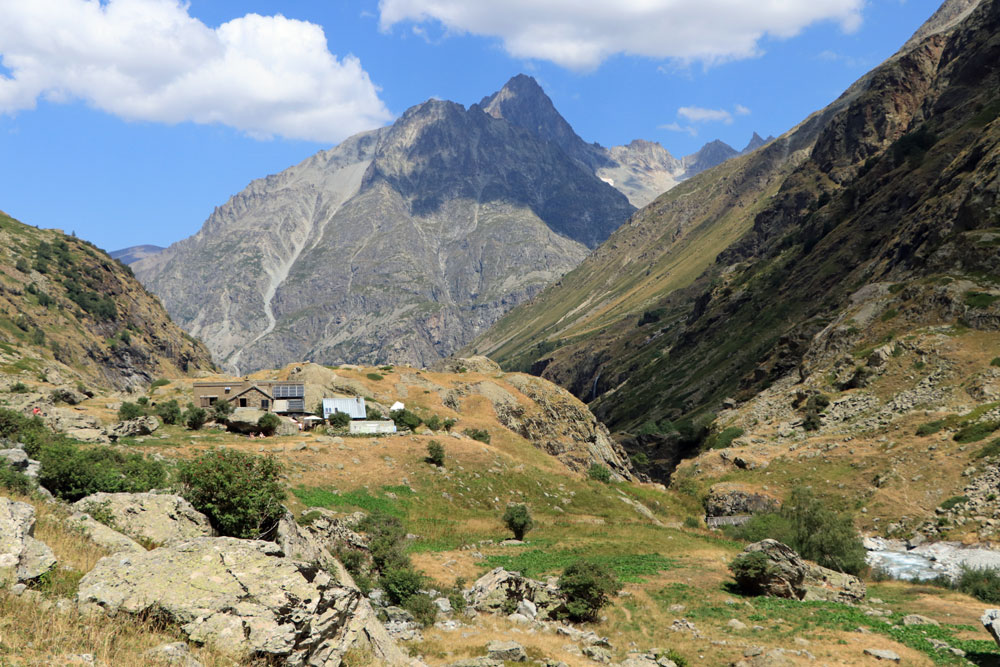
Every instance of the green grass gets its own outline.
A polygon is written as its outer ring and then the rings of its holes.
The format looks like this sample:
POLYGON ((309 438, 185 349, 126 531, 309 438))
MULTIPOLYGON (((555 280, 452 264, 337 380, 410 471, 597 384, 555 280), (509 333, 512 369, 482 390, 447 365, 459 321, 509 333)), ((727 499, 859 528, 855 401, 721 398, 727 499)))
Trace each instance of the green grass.
POLYGON ((378 373, 371 372, 366 374, 366 376, 369 380, 376 381, 381 381, 385 377, 378 373))
POLYGON ((978 422, 966 425, 954 434, 954 440, 959 443, 968 443, 977 442, 986 438, 1000 427, 1000 422, 994 421, 978 422))
POLYGON ((982 292, 969 291, 965 293, 964 298, 966 305, 973 308, 987 308, 1000 299, 1000 295, 996 295, 982 292))
POLYGON ((349 511, 360 510, 372 513, 384 513, 401 518, 405 518, 409 502, 405 497, 413 495, 409 487, 397 486, 388 486, 382 488, 382 495, 373 495, 366 489, 358 489, 343 493, 315 487, 298 487, 291 491, 306 507, 319 507, 349 511), (386 497, 384 493, 394 493, 398 496, 404 496, 396 499, 386 497))
MULTIPOLYGON (((510 571, 517 571, 528 577, 539 577, 543 575, 559 573, 572 563, 582 559, 601 564, 611 568, 622 582, 631 583, 642 582, 644 577, 675 567, 675 561, 657 554, 594 554, 592 549, 579 548, 567 550, 546 550, 540 549, 522 550, 514 555, 488 555, 483 564, 489 568, 502 567, 510 571)), ((614 550, 619 550, 621 545, 616 545, 614 550)))
POLYGON ((940 508, 947 510, 951 509, 957 505, 968 501, 969 497, 965 495, 961 495, 959 496, 954 496, 947 499, 940 503, 940 508))
POLYGON ((977 459, 1000 455, 1000 437, 983 446, 975 455, 974 458, 977 459))

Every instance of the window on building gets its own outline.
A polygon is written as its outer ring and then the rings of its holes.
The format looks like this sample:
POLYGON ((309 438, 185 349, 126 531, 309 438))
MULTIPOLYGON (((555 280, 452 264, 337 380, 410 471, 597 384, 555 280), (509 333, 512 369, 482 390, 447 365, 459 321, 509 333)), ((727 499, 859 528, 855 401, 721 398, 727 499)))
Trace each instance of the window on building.
POLYGON ((267 399, 262 399, 261 402, 261 410, 265 410, 265 411, 269 410, 269 400, 267 399))
POLYGON ((239 401, 239 406, 242 407, 247 407, 247 399, 245 398, 240 398, 239 401))

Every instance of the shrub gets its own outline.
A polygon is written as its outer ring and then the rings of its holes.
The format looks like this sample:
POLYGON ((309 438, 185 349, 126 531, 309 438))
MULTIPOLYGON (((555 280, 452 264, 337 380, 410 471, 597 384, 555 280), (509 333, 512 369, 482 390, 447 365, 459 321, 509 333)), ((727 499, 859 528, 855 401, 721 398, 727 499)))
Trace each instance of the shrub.
POLYGON ((213 418, 217 421, 225 421, 230 414, 235 410, 235 406, 229 401, 223 399, 221 400, 217 400, 212 406, 213 418))
POLYGON ((640 468, 648 466, 650 463, 648 456, 643 452, 638 452, 630 456, 630 461, 633 467, 640 468))
POLYGON ((996 367, 1000 367, 1000 357, 994 357, 990 362, 990 366, 996 367))
POLYGON ((44 443, 38 450, 37 457, 41 464, 38 482, 61 499, 72 502, 97 492, 143 492, 162 487, 166 481, 166 472, 162 463, 135 453, 125 453, 106 447, 97 447, 82 449, 62 440, 44 443))
POLYGON ((6 459, 0 459, 0 487, 14 493, 25 496, 31 495, 35 488, 35 484, 33 480, 14 468, 6 459))
POLYGON ((29 457, 37 459, 40 447, 51 438, 52 434, 38 417, 28 417, 18 412, 5 408, 0 408, 0 437, 19 442, 25 445, 25 450, 29 457))
POLYGON ((398 428, 405 428, 413 431, 417 429, 422 422, 421 418, 410 410, 403 409, 390 412, 390 417, 395 423, 398 428))
POLYGON ((366 420, 374 420, 376 421, 384 419, 384 416, 380 410, 366 403, 366 420))
POLYGON ((947 498, 947 499, 940 503, 940 507, 945 510, 949 510, 953 508, 957 505, 967 502, 970 498, 966 495, 960 495, 947 498))
POLYGON ((935 434, 948 425, 949 421, 948 419, 942 419, 923 424, 918 427, 915 434, 922 437, 935 434))
POLYGON ((381 374, 372 372, 371 373, 367 373, 366 376, 369 380, 376 381, 380 381, 384 378, 381 374))
POLYGON ((425 628, 432 626, 436 620, 438 609, 431 599, 430 596, 424 593, 417 593, 409 598, 402 607, 408 611, 414 616, 415 621, 425 628))
POLYGON ((721 449, 728 448, 736 438, 741 437, 745 433, 743 429, 739 427, 729 427, 718 433, 708 439, 709 448, 714 449, 721 449))
POLYGON ((423 575, 407 567, 388 569, 380 575, 379 581, 389 600, 395 605, 405 605, 411 598, 417 594, 423 585, 424 581, 423 575))
POLYGON ((702 524, 700 520, 695 517, 691 516, 687 516, 684 520, 683 525, 688 528, 695 529, 701 528, 702 524))
POLYGON ((346 413, 335 411, 329 415, 328 422, 331 426, 339 428, 345 428, 349 426, 351 420, 350 416, 346 413))
POLYGON ((490 433, 485 429, 466 429, 464 432, 467 436, 474 440, 488 444, 490 443, 491 439, 490 433))
POLYGON ((178 477, 182 487, 181 494, 199 511, 205 514, 221 535, 246 539, 262 539, 271 535, 284 511, 285 490, 281 481, 282 467, 273 457, 262 457, 227 449, 213 449, 192 460, 181 464, 178 477))
POLYGON ((164 424, 171 425, 178 424, 181 420, 181 408, 176 400, 171 400, 159 403, 156 407, 155 414, 162 420, 164 424))
POLYGON ((834 570, 854 574, 860 573, 865 566, 865 551, 850 514, 836 512, 807 489, 798 488, 793 490, 789 498, 777 512, 757 514, 742 526, 732 529, 729 533, 739 538, 754 542, 767 538, 778 540, 798 552, 802 557, 834 570))
POLYGON ((773 567, 769 562, 766 555, 761 552, 752 552, 738 555, 728 566, 741 592, 750 595, 759 595, 763 593, 765 583, 773 574, 773 567))
POLYGON ((435 414, 424 422, 428 429, 436 432, 442 430, 442 421, 440 417, 436 415, 435 414))
POLYGON ((443 426, 446 431, 450 433, 453 427, 457 424, 457 420, 452 418, 448 418, 443 421, 443 426))
POLYGON ((435 440, 431 440, 427 447, 428 455, 427 460, 428 462, 438 466, 444 466, 445 458, 445 451, 443 445, 439 442, 435 440))
POLYGON ((981 601, 993 604, 1000 603, 1000 571, 993 569, 973 569, 963 568, 956 585, 959 590, 976 598, 981 601))
POLYGON ((30 389, 22 382, 16 382, 9 387, 9 393, 27 393, 30 389))
POLYGON ((566 567, 558 583, 560 591, 565 597, 565 614, 570 620, 585 621, 595 619, 599 610, 608 604, 610 600, 621 588, 621 584, 612 570, 603 564, 585 561, 578 561, 566 567))
POLYGON ((997 438, 988 443, 975 454, 974 458, 978 459, 987 457, 1000 455, 1000 438, 997 438))
POLYGON ((392 569, 410 569, 410 561, 404 550, 406 531, 399 519, 390 515, 378 512, 369 515, 358 525, 358 529, 369 536, 369 551, 374 569, 380 572, 386 572, 392 569))
POLYGON ((593 480, 604 483, 610 483, 612 479, 611 472, 606 466, 593 462, 586 472, 588 477, 593 480))
POLYGON ((25 258, 21 257, 16 261, 15 268, 20 272, 26 274, 30 272, 30 267, 28 263, 25 258))
POLYGON ((118 420, 125 421, 136 419, 145 415, 145 410, 138 404, 130 402, 123 402, 118 411, 118 420))
POLYGON ((957 443, 968 443, 980 441, 986 438, 1000 427, 1000 421, 988 421, 986 422, 978 422, 964 426, 956 432, 953 438, 957 443))
POLYGON ((525 534, 533 528, 534 522, 526 505, 520 504, 508 506, 502 518, 506 526, 514 533, 515 539, 519 540, 523 540, 525 534))
POLYGON ((208 414, 204 409, 191 405, 185 414, 184 419, 186 426, 192 430, 200 430, 208 420, 208 414))
POLYGON ((279 417, 272 413, 266 413, 259 418, 257 425, 261 433, 267 436, 273 436, 281 422, 279 417))
POLYGON ((169 385, 171 381, 165 378, 161 378, 151 383, 150 387, 150 391, 154 390, 159 387, 169 385))

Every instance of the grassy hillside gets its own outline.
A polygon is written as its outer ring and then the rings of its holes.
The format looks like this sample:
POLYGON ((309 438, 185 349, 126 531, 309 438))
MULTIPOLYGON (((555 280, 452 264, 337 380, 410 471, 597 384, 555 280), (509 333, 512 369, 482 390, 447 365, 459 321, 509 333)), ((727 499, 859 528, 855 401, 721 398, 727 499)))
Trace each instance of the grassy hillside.
POLYGON ((149 294, 134 278, 130 270, 89 243, 55 230, 42 230, 21 223, 0 212, 0 373, 11 384, 25 379, 54 385, 82 383, 94 387, 119 388, 144 385, 161 376, 213 368, 207 349, 173 324, 157 299, 149 294))

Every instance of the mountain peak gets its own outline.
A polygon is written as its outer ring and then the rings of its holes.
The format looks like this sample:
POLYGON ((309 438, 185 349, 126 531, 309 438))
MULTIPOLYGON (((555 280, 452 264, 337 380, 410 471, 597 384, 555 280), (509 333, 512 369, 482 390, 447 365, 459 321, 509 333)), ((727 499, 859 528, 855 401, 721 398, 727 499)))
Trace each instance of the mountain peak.
POLYGON ((764 145, 773 139, 773 136, 766 139, 762 138, 755 130, 750 140, 746 146, 740 153, 748 153, 764 145))

